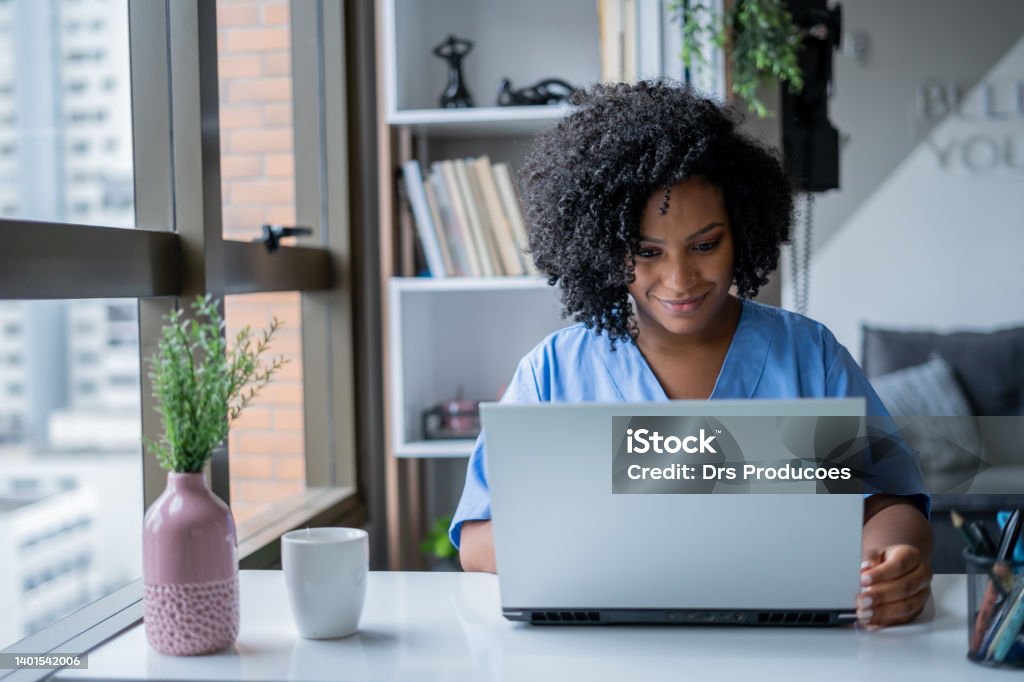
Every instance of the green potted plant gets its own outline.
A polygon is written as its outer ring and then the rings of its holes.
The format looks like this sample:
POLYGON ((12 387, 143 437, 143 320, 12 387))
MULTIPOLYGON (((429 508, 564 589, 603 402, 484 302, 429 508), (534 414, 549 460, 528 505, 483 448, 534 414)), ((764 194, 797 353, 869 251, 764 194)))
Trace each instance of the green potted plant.
POLYGON ((433 569, 438 570, 459 570, 458 556, 459 552, 451 542, 448 531, 452 521, 452 515, 437 517, 420 546, 421 552, 433 560, 433 569))
POLYGON ((260 362, 280 324, 277 319, 255 339, 248 325, 238 333, 231 348, 227 346, 217 302, 210 295, 197 297, 191 304, 193 315, 189 318, 176 309, 167 316, 157 352, 148 361, 153 393, 164 431, 158 443, 145 438, 146 447, 168 471, 166 489, 145 513, 143 537, 144 621, 148 642, 158 652, 171 655, 197 655, 215 652, 232 645, 237 635, 239 622, 236 530, 230 509, 210 491, 202 469, 227 437, 229 427, 287 360, 279 356, 266 365, 260 362))
POLYGON ((803 90, 803 76, 798 61, 798 53, 802 45, 803 35, 787 8, 785 0, 737 0, 727 4, 723 16, 716 16, 708 4, 699 0, 671 0, 670 7, 674 17, 682 22, 682 60, 688 68, 707 61, 701 47, 709 43, 726 51, 731 61, 732 75, 732 92, 737 95, 761 118, 768 116, 768 111, 756 94, 759 87, 775 80, 787 84, 791 92, 797 93, 803 90))

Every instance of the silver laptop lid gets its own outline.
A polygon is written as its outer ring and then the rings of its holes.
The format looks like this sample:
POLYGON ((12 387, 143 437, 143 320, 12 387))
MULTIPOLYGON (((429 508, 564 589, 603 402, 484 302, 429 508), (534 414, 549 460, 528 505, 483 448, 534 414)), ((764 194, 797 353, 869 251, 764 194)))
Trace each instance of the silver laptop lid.
POLYGON ((487 474, 492 496, 493 525, 502 604, 505 609, 783 609, 852 610, 859 587, 863 498, 855 494, 612 494, 612 421, 614 416, 865 416, 864 399, 836 400, 799 400, 683 401, 635 404, 483 404, 481 410, 487 450, 487 474))

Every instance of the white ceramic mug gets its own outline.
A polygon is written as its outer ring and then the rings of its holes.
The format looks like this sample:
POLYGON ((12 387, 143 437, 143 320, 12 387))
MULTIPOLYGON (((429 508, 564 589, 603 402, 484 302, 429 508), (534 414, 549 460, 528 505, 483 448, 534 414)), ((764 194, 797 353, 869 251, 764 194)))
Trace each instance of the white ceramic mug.
POLYGON ((365 599, 369 556, 367 532, 360 529, 326 527, 291 531, 281 537, 282 562, 291 610, 300 636, 311 639, 330 639, 348 636, 356 632, 365 599))

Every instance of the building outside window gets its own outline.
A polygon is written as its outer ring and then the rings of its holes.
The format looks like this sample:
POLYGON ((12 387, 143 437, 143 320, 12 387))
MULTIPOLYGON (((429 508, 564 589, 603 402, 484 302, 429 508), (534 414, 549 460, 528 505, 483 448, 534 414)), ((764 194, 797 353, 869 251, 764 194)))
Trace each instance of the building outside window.
MULTIPOLYGON (((330 263, 348 251, 347 205, 339 211, 347 186, 327 187, 323 138, 345 111, 330 112, 319 94, 302 99, 304 127, 294 126, 292 7, 300 7, 302 26, 316 37, 324 14, 315 5, 273 0, 213 4, 160 0, 8 0, 0 3, 0 231, 9 247, 0 253, 0 444, 0 613, 0 650, 35 634, 54 647, 82 633, 64 628, 69 613, 96 613, 96 627, 118 609, 141 608, 141 530, 145 506, 163 491, 164 473, 142 446, 143 436, 158 438, 160 427, 148 385, 146 359, 156 348, 164 315, 207 290, 222 298, 229 341, 243 327, 263 328, 274 315, 285 323, 272 349, 290 362, 230 432, 225 454, 208 472, 213 491, 231 502, 240 529, 241 557, 256 567, 274 563, 274 538, 313 517, 355 520, 364 513, 355 494, 351 371, 328 373, 325 368, 351 366, 350 292, 332 279, 330 263), (300 246, 286 239, 274 257, 253 241, 263 224, 312 225, 316 237, 300 246), (203 66, 199 76, 174 78, 166 44, 203 66), (199 80, 213 72, 213 58, 220 62, 219 102, 201 101, 199 80), (212 130, 198 117, 175 113, 219 110, 219 129, 212 130), (219 143, 216 159, 203 158, 210 147, 183 143, 213 135, 219 143), (201 193, 220 190, 220 210, 205 209, 201 193), (300 201, 294 188, 301 183, 325 189, 300 201), (218 54, 200 51, 201 38, 214 34, 218 54), (316 358, 316 382, 305 381, 309 354, 316 358), (59 251, 62 268, 44 267, 59 251)), ((306 52, 303 69, 331 68, 343 75, 343 64, 326 65, 316 52, 306 52)))

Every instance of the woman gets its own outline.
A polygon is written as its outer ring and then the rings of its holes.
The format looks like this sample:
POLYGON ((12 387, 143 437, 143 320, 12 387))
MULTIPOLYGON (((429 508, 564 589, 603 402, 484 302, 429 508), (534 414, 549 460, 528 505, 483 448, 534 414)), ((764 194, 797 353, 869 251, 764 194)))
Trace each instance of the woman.
MULTIPOLYGON (((521 361, 502 401, 522 402, 649 401, 734 398, 865 397, 869 415, 889 417, 853 358, 823 325, 787 311, 750 301, 777 266, 781 244, 788 239, 793 207, 792 189, 777 158, 759 144, 738 131, 733 116, 714 102, 666 81, 633 84, 600 85, 575 97, 577 108, 551 131, 539 137, 521 172, 532 255, 539 269, 561 286, 564 309, 580 323, 550 335, 521 361)), ((885 472, 892 493, 866 497, 863 536, 862 591, 856 608, 860 623, 873 627, 908 622, 921 613, 930 591, 932 538, 927 516, 930 507, 911 457, 901 457, 885 472)), ((466 570, 495 571, 483 437, 479 438, 470 460, 466 485, 450 531, 466 570)))

